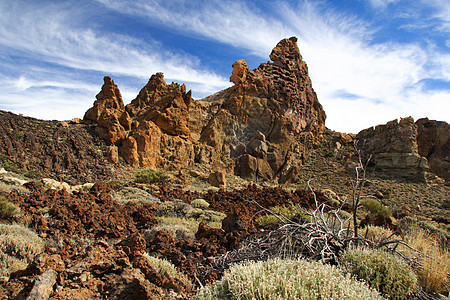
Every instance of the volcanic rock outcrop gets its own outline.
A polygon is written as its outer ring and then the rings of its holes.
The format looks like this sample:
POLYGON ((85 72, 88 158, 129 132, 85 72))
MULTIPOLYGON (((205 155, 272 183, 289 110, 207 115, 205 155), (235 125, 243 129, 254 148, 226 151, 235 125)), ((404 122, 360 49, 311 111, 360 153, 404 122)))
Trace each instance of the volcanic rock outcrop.
POLYGON ((417 129, 418 133, 417 137, 418 149, 419 154, 427 159, 433 173, 444 179, 448 182, 450 181, 450 125, 445 122, 440 122, 426 118, 423 118, 416 121, 417 129))
POLYGON ((155 74, 132 102, 125 106, 117 87, 109 77, 105 77, 105 82, 92 108, 86 112, 84 119, 95 123, 99 134, 113 147, 118 147, 120 155, 133 167, 179 169, 196 163, 207 164, 211 169, 222 170, 234 173, 248 179, 258 180, 263 179, 267 180, 276 179, 280 182, 285 182, 295 178, 301 164, 308 156, 313 145, 321 140, 325 129, 325 114, 312 87, 306 64, 303 60, 297 46, 297 39, 293 37, 279 42, 270 55, 272 62, 264 63, 254 70, 250 70, 244 60, 239 60, 234 63, 230 80, 234 86, 201 100, 193 100, 190 91, 186 93, 186 87, 175 83, 167 84, 164 80, 162 72, 155 74))
POLYGON ((428 172, 432 172, 436 175, 448 181, 450 177, 450 126, 445 122, 438 122, 426 119, 420 119, 416 122, 410 117, 399 120, 393 120, 384 125, 380 125, 366 129, 358 133, 357 138, 359 147, 367 154, 372 154, 374 163, 378 168, 402 176, 412 177, 423 179, 430 177, 428 172))

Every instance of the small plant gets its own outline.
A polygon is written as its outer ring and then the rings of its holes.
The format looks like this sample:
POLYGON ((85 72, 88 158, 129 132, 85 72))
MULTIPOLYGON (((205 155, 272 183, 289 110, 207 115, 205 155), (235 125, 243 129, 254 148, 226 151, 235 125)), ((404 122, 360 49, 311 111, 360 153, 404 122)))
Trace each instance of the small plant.
POLYGON ((377 214, 381 215, 385 217, 390 217, 391 213, 388 208, 380 203, 377 199, 373 198, 363 198, 365 199, 361 199, 360 204, 365 208, 373 215, 377 215, 377 214))
POLYGON ((135 182, 140 183, 149 184, 157 182, 168 178, 167 174, 165 174, 163 170, 144 169, 140 170, 139 170, 135 176, 135 182))
POLYGON ((308 218, 307 217, 303 209, 292 203, 287 206, 277 206, 270 208, 271 214, 264 215, 257 218, 256 221, 258 225, 263 226, 280 222, 279 216, 284 220, 292 220, 295 216, 300 215, 304 218, 308 218))
POLYGON ((358 279, 363 280, 369 284, 372 288, 375 288, 385 296, 391 299, 406 299, 416 290, 417 278, 412 269, 407 265, 398 260, 395 256, 386 252, 379 250, 357 249, 349 249, 344 254, 341 261, 344 269, 350 273, 355 275, 358 279))
POLYGON ((176 241, 182 241, 190 239, 194 239, 196 231, 198 227, 198 223, 197 225, 196 221, 193 227, 189 228, 185 225, 179 224, 174 224, 160 223, 145 231, 144 232, 144 238, 148 241, 153 240, 157 231, 164 231, 168 233, 173 237, 174 237, 176 241))
POLYGON ((9 274, 18 270, 25 269, 29 263, 33 261, 34 257, 39 254, 44 250, 44 241, 32 231, 25 227, 16 224, 12 225, 0 224, 0 256, 2 263, 0 266, 0 276, 9 276, 9 274))
POLYGON ((0 196, 0 218, 10 218, 12 217, 20 214, 20 208, 14 204, 8 201, 9 200, 2 196, 0 196))
POLYGON ((4 169, 9 172, 20 173, 21 170, 17 167, 15 163, 10 159, 10 157, 5 154, 1 153, 0 154, 0 162, 2 162, 4 169))
POLYGON ((168 277, 174 280, 178 281, 183 284, 184 288, 185 286, 187 290, 192 290, 192 283, 187 276, 178 270, 172 263, 167 260, 158 258, 151 256, 147 253, 142 254, 147 258, 150 263, 156 270, 161 277, 168 277))
POLYGON ((301 299, 305 300, 312 299, 383 299, 376 291, 371 289, 363 283, 352 278, 349 274, 345 274, 339 269, 329 265, 303 260, 281 259, 277 258, 258 262, 245 262, 233 266, 225 272, 221 280, 199 290, 195 298, 196 300, 211 299, 259 299, 263 300, 278 299, 301 299))
POLYGON ((141 189, 133 187, 124 187, 119 191, 112 194, 112 198, 119 203, 124 204, 126 204, 130 202, 136 204, 144 205, 146 204, 159 203, 160 199, 141 189))
POLYGON ((38 171, 34 170, 30 170, 23 175, 26 177, 32 179, 38 180, 42 179, 42 176, 38 171))
POLYGON ((390 240, 400 240, 399 236, 394 234, 391 230, 383 227, 377 226, 368 225, 362 229, 362 231, 365 235, 366 238, 371 241, 376 243, 380 242, 384 239, 385 240, 389 239, 390 240))
POLYGON ((191 202, 191 206, 195 208, 207 208, 211 205, 208 202, 203 199, 196 199, 191 202))

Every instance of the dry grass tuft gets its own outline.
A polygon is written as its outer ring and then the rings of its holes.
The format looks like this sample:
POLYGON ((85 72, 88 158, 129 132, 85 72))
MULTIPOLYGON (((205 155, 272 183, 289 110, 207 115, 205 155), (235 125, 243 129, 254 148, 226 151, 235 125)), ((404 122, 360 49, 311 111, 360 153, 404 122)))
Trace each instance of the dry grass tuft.
POLYGON ((448 293, 450 286, 450 255, 449 250, 440 246, 435 236, 429 234, 425 231, 416 227, 409 231, 405 237, 405 242, 413 248, 421 252, 420 254, 406 247, 401 246, 404 251, 405 256, 412 258, 414 270, 418 276, 421 287, 426 291, 432 293, 448 293))

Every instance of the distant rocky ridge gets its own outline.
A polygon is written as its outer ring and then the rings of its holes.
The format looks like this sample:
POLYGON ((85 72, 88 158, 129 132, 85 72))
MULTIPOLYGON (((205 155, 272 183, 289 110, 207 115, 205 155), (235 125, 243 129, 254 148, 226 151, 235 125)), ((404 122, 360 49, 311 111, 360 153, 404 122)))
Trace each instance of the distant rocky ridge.
POLYGON ((306 64, 302 59, 297 44, 297 39, 293 37, 279 42, 270 55, 272 62, 263 63, 256 70, 250 70, 243 59, 233 63, 233 70, 230 80, 236 85, 199 101, 192 99, 190 91, 186 93, 186 86, 174 83, 167 85, 161 73, 154 74, 132 102, 125 107, 118 87, 110 77, 105 77, 103 86, 93 106, 85 113, 84 120, 91 121, 96 125, 97 131, 109 145, 111 155, 118 152, 132 167, 151 168, 167 168, 178 169, 199 163, 209 166, 213 170, 223 170, 253 180, 263 179, 284 182, 295 178, 303 161, 307 158, 313 145, 320 141, 325 130, 325 114, 312 87, 306 64))
POLYGON ((104 141, 89 128, 80 123, 79 119, 71 122, 45 121, 21 116, 8 112, 0 111, 0 168, 6 165, 9 160, 19 169, 30 177, 39 176, 49 176, 60 181, 65 181, 73 185, 82 183, 109 180, 115 175, 114 165, 107 160, 103 154, 107 150, 104 141))
POLYGON ((412 177, 425 180, 430 177, 430 172, 448 181, 450 180, 450 126, 445 122, 437 122, 426 118, 420 119, 415 122, 413 118, 409 117, 399 120, 395 120, 391 121, 386 124, 373 127, 364 130, 359 133, 356 138, 359 142, 358 146, 367 154, 372 154, 375 165, 384 171, 388 171, 397 175, 412 177))
MULTIPOLYGON (((250 70, 244 59, 234 62, 230 80, 235 85, 201 100, 194 100, 185 85, 175 83, 167 84, 162 73, 153 74, 147 84, 130 104, 125 105, 118 87, 110 77, 105 77, 103 85, 92 107, 85 113, 84 120, 62 121, 44 121, 0 111, 0 168, 8 158, 25 172, 35 172, 73 185, 116 178, 123 171, 123 176, 127 176, 124 166, 128 165, 134 168, 159 168, 171 170, 179 170, 199 163, 212 173, 231 173, 252 181, 268 180, 280 183, 296 181, 304 164, 322 141, 325 130, 325 114, 312 87, 306 64, 303 60, 297 46, 297 39, 293 37, 279 42, 270 55, 271 62, 263 63, 256 69, 250 70)), ((373 154, 372 161, 379 170, 423 180, 430 178, 431 172, 446 180, 450 181, 450 124, 421 118, 416 122, 410 117, 361 131, 356 137, 359 146, 366 154, 373 154)), ((353 137, 341 133, 341 143, 347 144, 353 142, 353 137)))

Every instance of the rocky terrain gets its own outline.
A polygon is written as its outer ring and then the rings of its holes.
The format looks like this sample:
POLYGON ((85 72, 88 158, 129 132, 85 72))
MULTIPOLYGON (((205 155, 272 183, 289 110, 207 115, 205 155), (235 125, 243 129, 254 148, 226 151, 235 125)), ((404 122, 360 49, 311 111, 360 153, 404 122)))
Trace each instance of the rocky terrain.
MULTIPOLYGON (((270 61, 251 71, 244 60, 235 61, 230 79, 234 86, 200 100, 194 100, 184 85, 165 83, 163 73, 156 73, 130 104, 124 105, 119 88, 110 77, 106 77, 96 100, 82 120, 60 121, 44 121, 0 111, 0 259, 0 299, 192 299, 199 288, 221 278, 226 267, 224 255, 241 251, 255 240, 267 238, 277 226, 277 220, 268 222, 273 211, 284 208, 296 212, 289 217, 298 225, 305 221, 303 212, 326 203, 326 213, 339 212, 343 217, 351 215, 360 158, 366 164, 367 181, 361 191, 363 198, 375 199, 378 209, 364 201, 358 213, 359 226, 376 225, 391 229, 401 236, 411 226, 420 227, 439 239, 437 243, 449 247, 450 198, 450 128, 447 123, 424 119, 405 118, 364 130, 356 135, 336 132, 325 127, 325 114, 313 90, 307 67, 300 54, 295 38, 281 40, 270 55, 270 61)), ((438 294, 417 293, 413 296, 425 299, 439 298, 438 294)), ((337 257, 342 246, 335 246, 337 257)))

